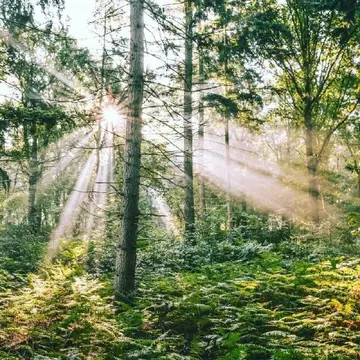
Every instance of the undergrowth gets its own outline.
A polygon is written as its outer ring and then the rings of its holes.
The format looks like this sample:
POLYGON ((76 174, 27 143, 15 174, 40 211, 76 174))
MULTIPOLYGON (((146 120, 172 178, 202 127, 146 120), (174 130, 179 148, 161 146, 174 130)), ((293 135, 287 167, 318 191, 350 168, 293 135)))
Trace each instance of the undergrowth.
POLYGON ((108 360, 115 359, 294 360, 347 360, 360 358, 360 278, 360 261, 352 255, 341 256, 345 249, 359 251, 355 237, 350 245, 327 248, 324 235, 313 233, 311 242, 311 234, 301 230, 296 231, 281 220, 249 212, 241 214, 238 226, 231 232, 223 231, 223 216, 209 211, 209 218, 199 227, 196 246, 188 246, 178 238, 165 233, 158 220, 148 218, 142 219, 139 246, 136 305, 132 307, 113 301, 113 282, 114 246, 118 229, 116 205, 110 202, 106 240, 101 240, 102 234, 94 233, 93 246, 89 250, 81 239, 69 242, 52 265, 42 265, 38 271, 27 276, 11 274, 5 269, 0 272, 0 359, 100 359, 108 360))

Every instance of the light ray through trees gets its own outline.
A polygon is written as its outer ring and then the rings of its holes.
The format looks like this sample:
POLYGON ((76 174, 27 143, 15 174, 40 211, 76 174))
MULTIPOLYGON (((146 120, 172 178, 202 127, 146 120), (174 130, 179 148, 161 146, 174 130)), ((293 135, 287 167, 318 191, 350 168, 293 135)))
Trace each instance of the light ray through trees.
MULTIPOLYGON (((42 154, 45 156, 42 164, 46 169, 39 180, 37 190, 36 199, 39 200, 47 191, 67 170, 71 166, 76 165, 75 163, 79 161, 80 162, 79 167, 83 162, 84 150, 92 139, 91 139, 95 130, 83 129, 80 131, 76 131, 69 135, 64 136, 64 137, 51 146, 43 150, 42 154), (52 159, 48 157, 48 154, 53 155, 52 159), (62 154, 55 154, 58 150, 62 154)), ((21 201, 26 203, 27 193, 23 188, 24 184, 18 181, 13 191, 4 201, 4 208, 7 208, 14 201, 18 202, 21 201)), ((5 215, 8 222, 12 217, 13 209, 5 215)), ((24 212, 24 208, 21 208, 19 212, 20 213, 24 212)), ((15 217, 18 217, 17 211, 15 217)))
MULTIPOLYGON (((241 142, 235 135, 231 142, 231 160, 230 165, 232 194, 240 199, 245 195, 247 200, 259 209, 266 211, 273 211, 295 220, 308 221, 309 207, 308 195, 306 189, 306 169, 294 168, 291 163, 287 163, 283 166, 277 163, 263 160, 255 144, 262 140, 259 135, 252 135, 251 138, 254 144, 241 142)), ((226 176, 225 149, 223 136, 219 134, 216 128, 209 127, 206 132, 203 152, 195 151, 195 162, 198 174, 204 176, 209 182, 226 192, 226 176)), ((243 130, 234 126, 232 133, 243 130)), ((331 206, 323 200, 323 208, 331 206)), ((322 190, 327 191, 326 183, 322 190)))
POLYGON ((113 139, 112 126, 110 122, 104 122, 100 128, 101 132, 100 135, 99 164, 97 172, 94 176, 94 171, 96 167, 96 153, 94 149, 84 166, 83 166, 76 183, 62 211, 59 223, 50 240, 46 258, 50 259, 57 253, 62 241, 66 241, 66 237, 70 234, 74 226, 82 211, 86 213, 86 226, 84 234, 84 239, 88 242, 95 225, 98 229, 103 226, 105 217, 104 213, 107 201, 107 197, 109 192, 109 187, 113 178, 114 165, 113 160, 113 139))
POLYGON ((100 143, 102 145, 99 152, 99 166, 94 183, 93 188, 89 193, 89 203, 87 207, 86 227, 85 234, 85 240, 89 241, 92 231, 96 225, 99 231, 99 227, 103 228, 105 217, 105 209, 109 192, 109 188, 112 184, 114 175, 113 150, 114 145, 113 140, 112 125, 110 122, 106 122, 105 126, 101 126, 101 139, 100 143))
MULTIPOLYGON (((41 56, 37 53, 29 49, 24 45, 15 40, 11 35, 6 29, 0 29, 0 38, 6 43, 11 46, 15 48, 20 52, 28 56, 30 61, 32 61, 41 67, 47 72, 56 78, 65 85, 77 93, 84 97, 89 105, 93 96, 76 81, 70 79, 62 73, 57 70, 54 65, 49 61, 50 57, 47 53, 45 49, 41 48, 41 56)), ((36 93, 35 96, 36 97, 42 98, 40 94, 36 93)), ((31 90, 34 92, 34 89, 31 90)))
POLYGON ((80 139, 75 144, 71 143, 64 149, 60 149, 61 153, 59 159, 54 159, 57 161, 56 166, 52 166, 50 170, 46 172, 39 182, 38 191, 38 196, 40 196, 42 192, 44 192, 48 186, 52 184, 61 173, 77 158, 82 156, 84 149, 89 143, 94 134, 94 130, 90 130, 84 135, 79 134, 75 134, 76 136, 80 135, 80 139))
POLYGON ((151 198, 151 205, 155 208, 156 212, 160 218, 162 224, 167 232, 176 236, 180 236, 180 231, 173 215, 171 209, 161 194, 157 191, 150 189, 149 194, 151 198))
POLYGON ((93 171, 96 163, 96 156, 94 151, 93 151, 83 167, 76 183, 62 211, 57 228, 52 235, 49 243, 46 255, 46 259, 50 259, 57 254, 62 237, 63 239, 72 229, 81 210, 81 205, 84 201, 88 190, 93 171))

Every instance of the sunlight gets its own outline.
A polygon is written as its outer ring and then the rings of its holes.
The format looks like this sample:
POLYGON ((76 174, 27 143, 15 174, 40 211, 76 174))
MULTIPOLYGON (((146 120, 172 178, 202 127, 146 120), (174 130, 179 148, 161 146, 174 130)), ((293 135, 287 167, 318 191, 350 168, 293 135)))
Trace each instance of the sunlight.
MULTIPOLYGON (((240 198, 245 194, 247 201, 263 211, 271 211, 289 218, 302 222, 306 221, 306 213, 310 212, 308 201, 308 195, 306 191, 306 174, 300 169, 281 166, 276 161, 264 158, 263 153, 268 151, 263 144, 266 133, 262 136, 251 132, 235 124, 231 124, 230 155, 231 160, 229 165, 231 176, 231 194, 240 198)), ((197 167, 197 172, 206 178, 208 182, 226 192, 226 183, 227 166, 225 158, 225 149, 223 137, 224 130, 222 125, 211 125, 207 130, 204 140, 204 148, 202 158, 199 157, 199 150, 195 147, 194 163, 197 167)))
POLYGON ((359 93, 360 75, 358 64, 360 21, 358 1, 225 1, 191 3, 162 0, 145 7, 142 0, 123 2, 112 0, 5 0, 1 2, 0 31, 0 359, 128 359, 132 358, 175 359, 315 359, 360 360, 359 332, 360 264, 360 146, 359 93))
POLYGON ((107 106, 103 108, 102 113, 102 119, 107 123, 112 124, 117 122, 121 119, 120 115, 118 111, 115 107, 111 105, 107 105, 107 106))
POLYGON ((150 189, 148 193, 151 199, 151 202, 155 209, 156 213, 160 216, 160 220, 168 233, 178 236, 180 235, 180 230, 172 213, 171 209, 163 197, 160 192, 150 189))
POLYGON ((113 173, 114 169, 113 158, 113 137, 110 131, 110 123, 106 122, 106 127, 102 133, 102 138, 101 142, 103 145, 99 152, 99 164, 96 175, 94 184, 87 202, 87 213, 85 236, 84 238, 87 243, 90 241, 92 232, 95 227, 99 232, 99 229, 103 229, 105 216, 104 212, 107 202, 107 196, 109 189, 109 185, 113 180, 113 173))
POLYGON ((13 46, 17 50, 30 58, 30 60, 42 67, 45 71, 57 78, 62 83, 70 88, 74 91, 82 95, 87 101, 87 103, 91 103, 92 95, 79 83, 75 79, 70 79, 60 72, 56 70, 55 65, 51 60, 51 58, 44 48, 38 48, 34 51, 31 50, 23 44, 19 42, 13 38, 8 30, 4 29, 0 29, 0 39, 9 45, 13 46))
POLYGON ((75 226, 75 222, 79 215, 81 210, 81 206, 88 192, 89 186, 96 163, 96 159, 95 152, 93 152, 81 169, 76 183, 62 211, 58 225, 51 237, 46 254, 45 261, 52 259, 56 254, 59 248, 61 240, 65 238, 75 226))

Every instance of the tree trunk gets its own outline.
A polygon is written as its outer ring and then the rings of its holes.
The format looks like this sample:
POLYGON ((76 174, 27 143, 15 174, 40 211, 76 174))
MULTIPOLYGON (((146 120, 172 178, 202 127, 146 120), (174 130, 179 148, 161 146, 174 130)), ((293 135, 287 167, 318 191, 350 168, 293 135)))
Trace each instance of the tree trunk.
POLYGON ((199 111, 199 127, 198 131, 199 141, 199 182, 200 190, 199 188, 200 204, 200 211, 202 216, 204 216, 206 211, 205 183, 204 177, 202 173, 204 166, 204 106, 204 94, 203 90, 204 86, 204 66, 203 57, 201 53, 199 53, 199 84, 200 88, 199 111))
POLYGON ((130 73, 128 99, 129 104, 126 128, 125 161, 124 167, 123 190, 124 197, 123 202, 123 217, 120 235, 116 250, 115 287, 115 299, 118 300, 132 301, 134 295, 135 287, 136 252, 137 240, 137 232, 139 216, 139 210, 138 206, 139 200, 140 167, 141 161, 141 142, 142 110, 144 79, 144 17, 143 0, 133 0, 131 3, 130 24, 131 32, 130 55, 130 73))
POLYGON ((53 212, 52 213, 53 216, 52 221, 53 219, 52 224, 58 224, 59 220, 60 220, 61 206, 61 190, 57 189, 55 193, 54 200, 55 209, 57 209, 53 212))
POLYGON ((16 190, 17 185, 17 181, 18 177, 19 169, 17 168, 14 179, 13 184, 13 192, 17 191, 16 190))
POLYGON ((226 169, 226 188, 227 210, 227 229, 230 230, 232 229, 232 214, 231 193, 231 160, 230 155, 229 134, 229 119, 226 115, 225 120, 225 132, 224 136, 225 140, 225 147, 226 169))
POLYGON ((193 145, 192 122, 192 95, 193 49, 192 39, 193 35, 192 6, 192 0, 185 0, 185 61, 184 96, 184 162, 185 184, 185 202, 184 211, 185 233, 185 238, 194 244, 195 221, 194 202, 193 177, 193 145))
POLYGON ((36 231, 38 227, 38 215, 36 205, 36 197, 38 177, 38 144, 36 132, 36 125, 34 122, 31 127, 31 137, 32 141, 30 151, 29 172, 28 185, 29 183, 28 200, 28 222, 36 231))
POLYGON ((306 128, 305 140, 308 175, 308 190, 310 198, 310 205, 311 217, 315 224, 319 224, 320 220, 319 207, 319 191, 317 175, 317 167, 318 163, 313 149, 314 145, 312 115, 311 105, 307 102, 305 106, 304 117, 305 124, 306 128))
POLYGON ((288 123, 286 129, 286 147, 284 160, 287 165, 290 164, 291 160, 291 147, 292 143, 291 128, 290 123, 288 123))
POLYGON ((95 137, 96 137, 96 175, 99 171, 100 165, 100 154, 102 130, 100 123, 100 121, 98 121, 97 125, 97 129, 95 137))
POLYGON ((65 191, 63 191, 62 194, 62 200, 61 209, 59 210, 63 211, 62 210, 66 204, 66 203, 68 196, 67 192, 65 191))
MULTIPOLYGON (((225 157, 226 163, 225 161, 226 171, 226 190, 227 212, 227 229, 229 232, 232 228, 233 223, 232 218, 231 190, 231 173, 230 166, 231 160, 230 156, 229 135, 229 115, 225 114, 224 123, 225 121, 225 132, 224 136, 225 144, 225 157)), ((227 55, 225 52, 224 67, 224 74, 225 82, 228 75, 228 60, 227 55)), ((226 47, 228 42, 227 39, 227 28, 225 24, 223 31, 224 31, 224 46, 226 47)), ((228 90, 226 84, 224 87, 224 95, 226 98, 228 90)), ((227 5, 225 1, 225 7, 227 5)))
MULTIPOLYGON (((103 100, 106 93, 105 69, 106 57, 106 43, 107 21, 107 7, 105 4, 104 16, 103 29, 102 42, 103 40, 102 58, 101 73, 101 77, 99 106, 101 110, 103 105, 103 100)), ((100 166, 100 156, 102 143, 102 134, 101 119, 99 119, 97 124, 96 145, 96 174, 98 174, 100 166)))

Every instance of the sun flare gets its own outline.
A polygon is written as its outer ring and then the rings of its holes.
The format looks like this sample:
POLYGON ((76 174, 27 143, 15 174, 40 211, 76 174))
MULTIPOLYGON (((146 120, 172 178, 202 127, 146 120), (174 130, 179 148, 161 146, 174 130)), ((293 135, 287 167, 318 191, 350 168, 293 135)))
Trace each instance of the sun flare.
POLYGON ((109 106, 104 107, 102 111, 102 117, 105 122, 110 123, 115 123, 119 121, 121 119, 120 115, 118 111, 114 106, 111 106, 107 105, 109 106))

